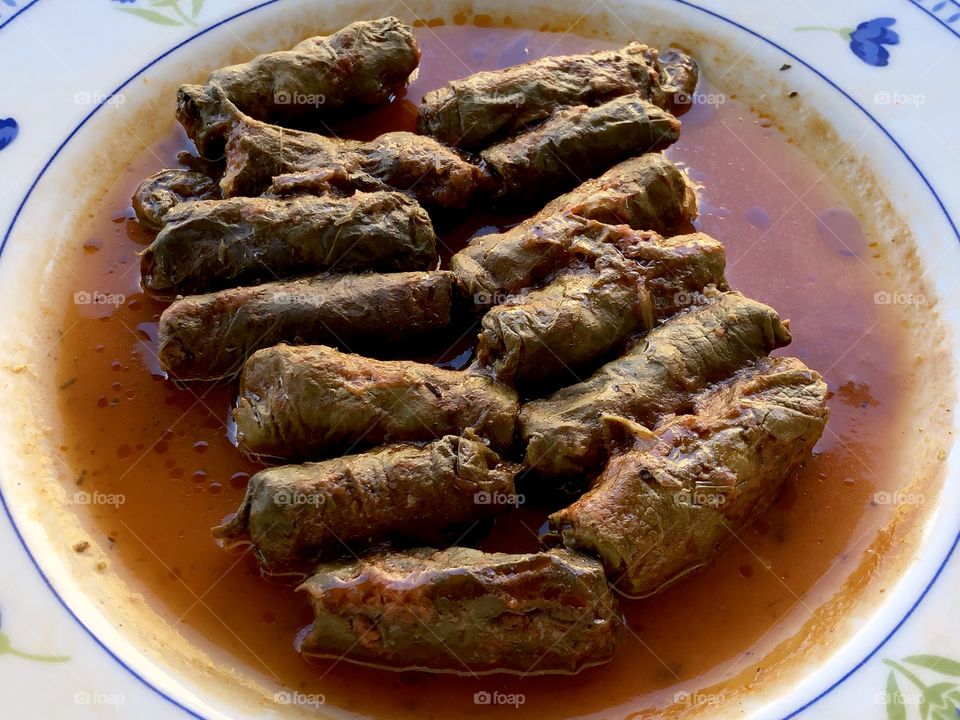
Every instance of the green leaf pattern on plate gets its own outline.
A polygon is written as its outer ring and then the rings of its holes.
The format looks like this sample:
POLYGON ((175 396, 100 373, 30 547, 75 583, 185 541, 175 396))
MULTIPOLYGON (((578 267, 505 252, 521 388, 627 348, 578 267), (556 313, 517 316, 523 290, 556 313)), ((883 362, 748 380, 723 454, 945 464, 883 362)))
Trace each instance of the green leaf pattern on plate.
POLYGON ((118 11, 133 15, 159 25, 172 26, 186 26, 197 27, 196 19, 203 7, 205 0, 190 0, 189 5, 189 12, 181 6, 181 0, 149 0, 150 9, 142 7, 117 7, 118 11))
POLYGON ((888 720, 906 720, 907 716, 904 698, 898 684, 895 671, 891 670, 888 678, 886 690, 887 716, 888 720))
POLYGON ((918 717, 922 720, 958 720, 960 716, 960 686, 957 682, 944 679, 960 677, 960 662, 938 655, 915 655, 903 658, 900 662, 889 659, 883 661, 891 670, 887 680, 885 699, 888 720, 905 720, 909 717, 918 717), (910 715, 905 693, 901 688, 900 681, 905 681, 904 687, 910 688, 911 697, 916 697, 919 702, 910 704, 917 708, 917 713, 910 715), (921 673, 929 676, 934 673, 939 676, 931 682, 923 680, 921 673))
POLYGON ((68 661, 70 658, 67 656, 42 655, 26 652, 14 648, 8 636, 4 633, 0 631, 0 656, 5 655, 11 655, 23 659, 47 663, 59 663, 68 661))

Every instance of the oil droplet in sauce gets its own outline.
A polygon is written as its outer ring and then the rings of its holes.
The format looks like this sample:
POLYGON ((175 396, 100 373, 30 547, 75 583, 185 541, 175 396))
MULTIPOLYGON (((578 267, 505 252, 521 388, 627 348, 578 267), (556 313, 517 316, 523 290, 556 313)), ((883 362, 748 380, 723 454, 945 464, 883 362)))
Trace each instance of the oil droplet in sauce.
POLYGON ((819 213, 816 220, 816 229, 821 239, 830 250, 846 257, 855 257, 861 255, 865 248, 865 242, 863 230, 860 222, 854 214, 842 208, 830 208, 819 213))
MULTIPOLYGON (((98 222, 75 240, 85 248, 77 263, 74 291, 127 297, 114 305, 70 304, 65 318, 58 382, 66 431, 66 459, 91 492, 123 493, 123 505, 89 507, 91 524, 112 538, 108 550, 131 583, 167 621, 226 663, 265 682, 326 696, 325 710, 393 718, 458 718, 475 715, 474 693, 483 690, 525 694, 524 717, 572 717, 627 704, 634 709, 667 703, 675 690, 734 676, 791 634, 839 586, 850 567, 841 558, 857 558, 890 511, 870 504, 874 491, 897 486, 885 469, 901 434, 902 393, 897 332, 872 303, 877 277, 861 256, 867 240, 838 190, 784 137, 732 97, 724 104, 695 104, 684 118, 682 138, 667 154, 704 185, 698 228, 725 241, 731 285, 790 317, 795 343, 785 351, 823 372, 834 394, 828 428, 814 455, 765 516, 740 536, 711 567, 651 599, 621 602, 631 630, 611 663, 570 677, 468 678, 382 671, 333 662, 305 662, 295 651, 295 639, 312 618, 306 601, 285 584, 263 580, 250 553, 223 550, 209 530, 236 509, 250 475, 260 469, 231 445, 227 421, 234 388, 199 385, 183 388, 163 379, 156 358, 156 324, 164 306, 139 292, 136 255, 152 237, 135 222, 128 201, 139 179, 175 161, 186 140, 178 128, 151 148, 103 201, 98 222)), ((421 94, 457 77, 542 56, 599 49, 605 44, 583 38, 467 25, 467 17, 454 16, 454 24, 417 32, 423 51, 420 74, 403 98, 340 130, 354 137, 370 137, 387 130, 412 129, 421 94)), ((495 521, 481 547, 517 551, 536 550, 546 515, 531 504, 495 521)), ((443 245, 460 248, 475 231, 503 228, 521 219, 478 212, 444 232, 443 245)), ((469 339, 433 361, 461 368, 473 354, 469 339)), ((484 717, 517 717, 514 708, 486 706, 484 717)))

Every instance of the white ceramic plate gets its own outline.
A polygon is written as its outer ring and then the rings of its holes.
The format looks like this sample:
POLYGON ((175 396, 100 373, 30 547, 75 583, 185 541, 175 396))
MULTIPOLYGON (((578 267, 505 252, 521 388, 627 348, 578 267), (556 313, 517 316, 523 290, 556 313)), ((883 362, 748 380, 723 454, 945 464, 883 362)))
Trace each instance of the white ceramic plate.
MULTIPOLYGON (((84 198, 81 164, 92 177, 109 166, 108 130, 128 113, 156 101, 161 123, 169 123, 169 97, 156 98, 152 86, 164 82, 171 67, 209 66, 206 43, 219 47, 263 29, 258 45, 270 47, 271 22, 329 6, 331 22, 394 13, 410 19, 417 13, 403 1, 350 7, 320 0, 82 0, 0 0, 0 170, 4 179, 0 207, 0 307, 4 307, 0 344, 8 351, 0 372, 5 394, 47 354, 30 341, 31 314, 57 313, 45 293, 61 269, 50 258, 51 249, 67 235, 84 198)), ((960 95, 955 91, 960 58, 960 4, 951 0, 767 3, 738 0, 583 1, 566 3, 573 14, 604 14, 618 36, 637 34, 650 18, 697 34, 768 67, 791 63, 793 85, 842 138, 854 144, 896 212, 908 222, 943 328, 960 328, 957 276, 960 271, 960 190, 955 176, 960 165, 960 95)), ((64 557, 60 525, 47 511, 54 500, 50 490, 34 483, 20 455, 35 451, 57 428, 41 424, 30 402, 8 393, 0 433, 3 511, 0 515, 0 700, 3 717, 86 718, 271 717, 290 708, 283 704, 236 707, 229 686, 220 688, 143 650, 143 638, 116 622, 111 604, 64 557)), ((924 514, 916 545, 874 605, 854 608, 842 628, 842 640, 788 684, 729 703, 698 703, 712 717, 793 718, 960 718, 960 623, 957 619, 960 561, 954 552, 960 535, 960 488, 955 450, 941 457, 947 480, 924 514)), ((455 7, 437 1, 423 16, 450 15, 455 7)), ((951 358, 960 356, 949 329, 942 343, 951 358)), ((498 3, 474 3, 474 12, 497 11, 498 3)), ((510 6, 516 15, 534 7, 522 2, 510 6)), ((954 402, 952 385, 946 383, 944 401, 954 402)))

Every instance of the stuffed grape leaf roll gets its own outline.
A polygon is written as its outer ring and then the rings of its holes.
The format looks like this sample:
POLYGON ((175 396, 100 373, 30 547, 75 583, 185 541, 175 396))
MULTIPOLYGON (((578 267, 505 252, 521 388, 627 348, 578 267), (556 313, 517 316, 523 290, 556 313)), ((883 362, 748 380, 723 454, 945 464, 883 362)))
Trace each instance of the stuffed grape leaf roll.
POLYGON ((531 287, 570 263, 575 257, 573 249, 581 239, 603 242, 613 242, 629 234, 629 228, 654 231, 669 235, 687 228, 696 215, 697 204, 693 186, 685 174, 660 154, 650 153, 624 161, 602 175, 553 200, 532 217, 505 232, 479 236, 451 258, 450 268, 457 276, 458 290, 479 307, 497 304, 523 289, 531 287))
POLYGON ((399 192, 358 193, 348 197, 239 198, 181 203, 165 215, 163 229, 140 257, 143 288, 153 296, 167 298, 323 271, 352 272, 368 270, 383 271, 424 270, 436 266, 436 240, 429 216, 417 203, 399 192))
POLYGON ((152 230, 158 230, 162 228, 164 216, 175 206, 183 202, 194 200, 218 199, 222 195, 219 186, 213 179, 203 173, 179 169, 166 169, 150 175, 141 182, 132 198, 132 205, 139 222, 144 226, 152 230))
POLYGON ((531 401, 524 406, 520 417, 521 437, 527 444, 525 463, 543 476, 577 476, 601 464, 607 454, 601 425, 604 416, 617 415, 650 427, 666 414, 681 412, 688 408, 695 394, 710 384, 728 377, 741 367, 790 342, 789 330, 772 308, 734 292, 726 292, 671 318, 645 336, 620 357, 604 365, 585 381, 562 389, 543 399, 531 401))
POLYGON ((431 441, 448 434, 460 434, 469 428, 501 450, 512 446, 519 407, 515 391, 482 374, 444 369, 416 362, 399 360, 376 360, 346 353, 324 346, 278 346, 255 352, 244 365, 235 415, 239 447, 251 454, 291 458, 315 458, 393 442, 431 441))
MULTIPOLYGON (((336 138, 273 126, 238 114, 231 120, 226 149, 226 170, 220 185, 225 197, 259 195, 269 189, 275 176, 307 172, 309 181, 330 180, 342 194, 356 190, 393 189, 407 192, 424 204, 447 208, 467 207, 480 186, 490 183, 481 170, 454 151, 429 138, 402 131, 384 133, 372 140, 365 142, 336 138)), ((301 189, 309 189, 309 184, 301 183, 301 189)))
POLYGON ((210 157, 219 155, 223 148, 224 125, 209 113, 209 87, 220 87, 239 109, 256 119, 283 123, 328 118, 332 113, 359 110, 389 102, 406 84, 419 62, 420 50, 411 28, 394 16, 376 20, 356 22, 329 36, 307 38, 289 50, 260 55, 248 62, 218 69, 210 73, 206 85, 183 85, 178 92, 177 118, 203 155, 210 157))
POLYGON ((213 531, 222 540, 250 540, 262 567, 271 574, 302 569, 319 560, 336 558, 393 538, 420 543, 442 542, 451 528, 498 514, 510 506, 506 503, 490 502, 490 498, 514 495, 513 479, 518 467, 502 459, 471 433, 467 437, 447 436, 426 445, 394 444, 361 453, 315 463, 280 466, 263 470, 250 477, 245 497, 233 519, 213 531))
POLYGON ((580 105, 559 111, 535 128, 484 149, 480 154, 486 170, 493 175, 497 188, 495 196, 528 201, 537 197, 550 197, 606 170, 623 158, 661 150, 675 142, 680 137, 680 122, 671 114, 634 94, 617 98, 595 107, 580 105))
POLYGON ((668 109, 672 107, 671 96, 678 84, 693 89, 697 80, 696 65, 679 53, 671 55, 671 63, 683 61, 677 69, 667 73, 661 64, 657 50, 634 41, 621 49, 580 55, 552 56, 499 70, 479 72, 424 95, 418 117, 418 130, 449 145, 475 150, 497 139, 512 135, 544 120, 559 109, 576 105, 594 106, 623 95, 635 94, 656 105, 668 109))
POLYGON ((470 674, 504 672, 521 674, 570 673, 611 660, 624 628, 616 603, 605 581, 602 567, 596 560, 561 548, 534 554, 487 553, 458 546, 447 550, 424 548, 405 551, 372 553, 357 560, 325 563, 299 589, 309 597, 316 617, 299 650, 305 655, 335 658, 397 670, 413 669, 470 674))
POLYGON ((690 230, 698 210, 695 185, 685 173, 660 153, 646 153, 620 162, 598 177, 587 180, 569 192, 550 201, 537 215, 545 217, 564 212, 612 225, 624 224, 638 230, 651 230, 667 235, 690 230))
POLYGON ((702 290, 709 286, 725 291, 728 287, 725 277, 726 256, 723 244, 705 233, 698 232, 667 237, 648 231, 625 234, 616 240, 614 247, 627 258, 640 266, 646 292, 651 304, 651 312, 654 322, 658 323, 706 298, 702 290))
POLYGON ((606 244, 584 250, 588 263, 562 272, 544 287, 519 296, 489 310, 482 319, 477 355, 479 362, 491 366, 499 380, 520 387, 541 389, 581 381, 580 373, 592 363, 622 348, 634 333, 649 330, 699 294, 706 286, 725 289, 725 258, 722 243, 700 234, 665 239, 650 233, 637 233, 641 238, 626 238, 621 242, 632 255, 645 258, 642 263, 624 256, 616 245, 606 244))
POLYGON ((827 387, 820 376, 795 358, 764 358, 699 396, 692 413, 669 420, 652 432, 636 427, 635 446, 613 456, 591 489, 571 506, 552 515, 551 521, 567 546, 600 556, 609 578, 621 592, 633 596, 647 596, 709 563, 717 551, 769 505, 786 479, 795 473, 821 435, 828 417, 826 405, 827 387))
POLYGON ((178 380, 213 380, 231 377, 239 372, 245 359, 257 350, 281 343, 338 345, 344 349, 389 346, 447 326, 450 321, 453 275, 447 271, 379 274, 324 275, 226 290, 179 299, 165 309, 160 318, 158 337, 158 355, 161 367, 178 380))

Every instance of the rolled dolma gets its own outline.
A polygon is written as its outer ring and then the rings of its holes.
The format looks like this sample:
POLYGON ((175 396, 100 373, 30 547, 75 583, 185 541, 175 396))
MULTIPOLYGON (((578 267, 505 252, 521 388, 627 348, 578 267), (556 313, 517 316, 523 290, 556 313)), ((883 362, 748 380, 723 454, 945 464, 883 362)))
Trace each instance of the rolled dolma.
MULTIPOLYGON (((385 133, 367 142, 348 140, 278 127, 241 116, 232 121, 226 146, 226 170, 220 185, 225 197, 259 195, 268 189, 276 176, 294 173, 307 173, 330 181, 342 192, 377 189, 377 185, 407 192, 425 204, 441 207, 458 208, 467 206, 481 184, 489 182, 479 168, 433 139, 402 131, 385 133)), ((309 189, 309 185, 301 185, 301 190, 309 189)))
POLYGON ((612 227, 620 224, 641 230, 653 230, 666 235, 685 229, 696 215, 697 207, 695 192, 687 176, 660 154, 652 153, 629 159, 617 165, 604 174, 553 200, 534 216, 507 231, 477 237, 451 258, 450 268, 457 276, 458 290, 478 306, 497 304, 523 289, 531 287, 571 262, 575 256, 572 250, 580 238, 603 242, 611 242, 623 237, 628 228, 612 227))
POLYGON ((621 49, 581 55, 548 57, 496 71, 479 72, 424 95, 418 116, 418 130, 449 145, 472 149, 480 148, 494 139, 509 136, 545 119, 558 109, 576 105, 597 105, 619 96, 636 93, 659 107, 669 107, 668 94, 680 77, 672 78, 662 66, 656 49, 634 42, 621 49))
POLYGON ((212 531, 216 537, 232 540, 249 539, 264 570, 273 573, 301 569, 311 562, 339 557, 348 551, 358 551, 394 537, 421 543, 439 542, 452 527, 489 517, 509 509, 509 503, 491 500, 514 495, 513 477, 519 467, 503 461, 476 436, 460 437, 450 435, 424 446, 398 443, 364 453, 313 463, 275 467, 260 471, 249 479, 246 495, 233 519, 212 531))
POLYGON ((677 140, 680 134, 680 122, 668 112, 632 94, 617 98, 595 107, 581 105, 561 110, 533 129, 491 146, 479 153, 486 168, 494 177, 497 185, 496 197, 528 200, 538 196, 550 197, 606 170, 625 157, 662 150, 677 140))
POLYGON ((699 80, 699 68, 695 60, 690 56, 678 50, 668 50, 660 55, 659 59, 663 73, 661 77, 661 83, 664 93, 664 107, 674 113, 680 113, 689 108, 699 80))
POLYGON ((259 349, 282 343, 335 345, 345 348, 388 345, 449 325, 452 300, 453 274, 447 271, 380 274, 324 275, 226 290, 179 299, 165 309, 159 320, 158 354, 161 367, 173 377, 182 380, 214 380, 234 376, 249 355, 259 349))
POLYGON ((483 318, 477 353, 478 362, 491 366, 500 381, 526 388, 542 388, 580 381, 578 371, 622 348, 635 332, 646 331, 697 297, 708 284, 725 290, 726 284, 724 273, 725 259, 722 243, 702 234, 666 239, 650 233, 638 233, 634 242, 624 239, 624 246, 644 262, 626 258, 614 244, 598 245, 588 265, 564 271, 544 287, 519 296, 491 309, 483 318))
POLYGON ((303 194, 314 195, 332 194, 346 196, 358 191, 369 192, 393 190, 391 186, 365 172, 353 172, 341 165, 339 166, 324 166, 311 170, 281 174, 272 178, 270 185, 261 195, 268 197, 290 197, 303 194))
POLYGON ((622 161, 597 178, 587 180, 569 192, 554 199, 541 210, 538 216, 548 216, 563 212, 613 225, 624 224, 638 230, 652 230, 668 236, 691 228, 691 223, 697 216, 698 207, 695 186, 686 174, 660 153, 648 153, 622 161))
POLYGON ((177 118, 202 154, 209 157, 220 154, 225 128, 216 105, 209 102, 209 87, 221 87, 233 103, 245 113, 257 119, 284 123, 320 119, 338 111, 362 109, 388 102, 405 87, 408 79, 419 63, 420 51, 411 28, 394 16, 377 20, 356 22, 329 36, 307 38, 290 50, 261 55, 246 63, 225 67, 211 72, 205 86, 183 85, 178 92, 177 118))
POLYGON ((536 215, 502 233, 494 233, 473 238, 466 247, 451 257, 450 268, 455 274, 459 293, 481 310, 504 302, 524 290, 533 287, 578 259, 578 250, 585 244, 595 244, 618 239, 629 229, 625 226, 610 226, 567 213, 546 216, 536 215))
POLYGON ((394 442, 430 441, 448 434, 460 434, 470 428, 502 450, 511 447, 519 407, 516 392, 484 375, 443 369, 413 361, 382 361, 346 353, 324 346, 280 346, 259 350, 248 359, 242 371, 238 402, 234 413, 239 447, 252 454, 292 458, 327 457, 344 451, 394 442))
POLYGON ((132 197, 132 205, 139 222, 149 229, 158 230, 162 227, 164 217, 169 210, 180 203, 193 200, 217 199, 222 195, 217 182, 203 173, 179 169, 165 169, 151 175, 143 180, 132 197))
POLYGON ((692 414, 675 417, 651 432, 637 427, 635 447, 613 456, 592 488, 571 506, 551 515, 551 523, 560 533, 566 546, 599 555, 611 580, 625 595, 648 596, 710 562, 724 543, 739 534, 750 521, 766 509, 783 483, 809 455, 828 421, 827 388, 820 375, 793 358, 764 358, 699 397, 692 414))
POLYGON ((613 245, 626 257, 640 266, 646 293, 651 305, 651 313, 654 323, 658 323, 704 299, 703 289, 712 286, 718 290, 726 290, 728 286, 725 277, 725 251, 722 242, 700 232, 665 237, 647 230, 623 235, 613 245))
POLYGON ((163 228, 141 256, 142 287, 153 296, 166 298, 330 270, 337 272, 423 270, 433 267, 437 261, 434 230, 425 210, 401 192, 358 193, 348 197, 242 198, 188 202, 178 205, 165 215, 163 228))
POLYGON ((356 560, 322 564, 299 589, 308 595, 316 617, 299 650, 305 655, 334 658, 396 670, 415 669, 436 672, 470 673, 508 672, 521 674, 572 673, 610 660, 622 634, 622 621, 598 561, 560 548, 536 554, 486 553, 468 548, 457 547, 439 551, 428 548, 371 554, 356 560))
MULTIPOLYGON (((623 345, 632 334, 643 326, 652 324, 651 308, 637 266, 621 257, 598 259, 595 265, 564 272, 543 288, 519 296, 493 308, 483 316, 477 349, 477 362, 492 367, 499 381, 523 388, 542 388, 575 382, 580 379, 577 373, 592 361, 623 345)), ((620 255, 612 247, 612 255, 620 255)))
POLYGON ((681 412, 689 406, 695 393, 713 383, 728 377, 741 367, 790 342, 789 330, 772 308, 734 292, 726 292, 710 297, 707 302, 671 318, 644 337, 619 358, 604 365, 586 381, 564 388, 543 399, 531 401, 524 406, 520 418, 521 437, 527 444, 525 463, 544 476, 565 476, 580 475, 603 462, 606 450, 602 430, 602 417, 616 415, 650 426, 667 414, 681 412))

